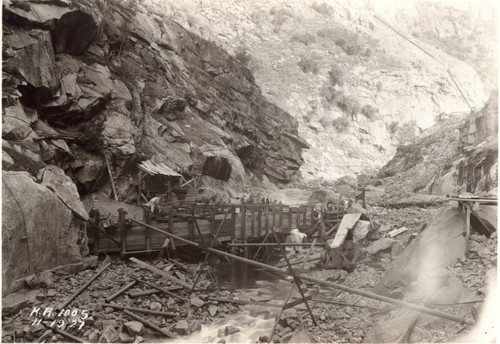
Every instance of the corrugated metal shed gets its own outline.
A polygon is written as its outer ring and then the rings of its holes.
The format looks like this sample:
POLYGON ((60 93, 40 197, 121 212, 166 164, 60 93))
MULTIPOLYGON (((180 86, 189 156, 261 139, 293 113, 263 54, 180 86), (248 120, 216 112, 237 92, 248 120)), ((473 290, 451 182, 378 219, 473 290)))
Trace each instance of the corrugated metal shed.
POLYGON ((169 176, 182 177, 181 175, 162 163, 159 164, 153 163, 149 160, 140 163, 138 166, 140 169, 150 174, 154 175, 159 174, 169 176))

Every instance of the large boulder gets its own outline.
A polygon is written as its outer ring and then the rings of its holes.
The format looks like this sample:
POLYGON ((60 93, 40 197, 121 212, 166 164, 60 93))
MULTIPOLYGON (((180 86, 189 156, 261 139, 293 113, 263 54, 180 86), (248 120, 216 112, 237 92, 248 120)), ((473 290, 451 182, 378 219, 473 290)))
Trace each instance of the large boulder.
POLYGON ((32 132, 31 124, 38 119, 35 112, 26 112, 20 102, 18 98, 14 98, 11 103, 7 101, 3 101, 2 116, 2 138, 9 140, 25 140, 32 132))
POLYGON ((2 293, 8 293, 12 288, 16 279, 60 265, 80 261, 82 257, 78 243, 80 227, 78 221, 74 221, 73 213, 61 200, 57 195, 46 187, 35 182, 27 172, 4 172, 2 178, 2 293))
POLYGON ((460 258, 465 258, 466 242, 465 237, 462 235, 465 230, 465 217, 460 211, 457 205, 444 208, 438 212, 426 228, 420 233, 419 237, 412 241, 402 253, 394 259, 390 266, 381 277, 381 280, 377 288, 377 292, 384 293, 388 292, 387 288, 391 289, 403 286, 407 286, 414 281, 427 281, 420 286, 426 292, 432 293, 432 290, 438 281, 434 281, 428 276, 433 276, 433 272, 441 269, 460 258))
POLYGON ((74 212, 80 217, 86 221, 89 217, 81 200, 76 187, 72 180, 66 175, 62 169, 56 166, 49 166, 39 171, 38 179, 42 185, 46 186, 50 190, 54 192, 64 204, 67 207, 74 212))

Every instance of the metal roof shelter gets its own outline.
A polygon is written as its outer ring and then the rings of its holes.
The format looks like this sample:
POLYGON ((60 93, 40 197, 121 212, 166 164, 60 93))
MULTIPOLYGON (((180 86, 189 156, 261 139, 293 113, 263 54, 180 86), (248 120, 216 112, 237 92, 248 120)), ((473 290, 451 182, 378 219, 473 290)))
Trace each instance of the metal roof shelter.
POLYGON ((150 161, 151 160, 147 160, 142 162, 138 165, 139 168, 149 174, 154 175, 159 174, 167 176, 183 177, 181 175, 162 163, 157 164, 150 161))
POLYGON ((147 202, 149 197, 162 195, 166 196, 166 200, 169 201, 172 196, 173 187, 172 183, 174 180, 175 185, 180 185, 183 178, 182 175, 176 172, 169 167, 162 163, 153 163, 149 159, 138 164, 138 168, 140 169, 139 178, 137 199, 137 203, 141 205, 141 198, 147 202), (143 191, 146 195, 142 194, 143 191))

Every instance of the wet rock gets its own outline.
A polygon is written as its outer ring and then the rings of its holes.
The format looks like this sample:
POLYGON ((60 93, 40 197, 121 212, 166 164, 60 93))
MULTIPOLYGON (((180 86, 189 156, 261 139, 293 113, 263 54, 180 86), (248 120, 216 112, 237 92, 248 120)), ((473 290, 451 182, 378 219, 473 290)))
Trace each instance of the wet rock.
POLYGON ((208 311, 210 315, 211 317, 212 315, 212 317, 216 315, 218 311, 218 307, 212 306, 211 305, 208 309, 208 311))
POLYGON ((189 325, 187 321, 185 320, 179 320, 176 324, 174 328, 175 332, 180 335, 189 335, 190 331, 189 330, 189 325))
POLYGON ((75 55, 83 54, 97 37, 99 23, 103 19, 99 17, 97 12, 91 13, 86 13, 80 9, 63 14, 57 22, 52 33, 55 53, 67 53, 75 55))
POLYGON ((202 324, 200 322, 196 321, 195 321, 191 323, 189 327, 189 331, 192 332, 190 333, 200 331, 202 327, 202 324))
POLYGON ((199 308, 200 307, 201 307, 206 303, 199 298, 197 297, 191 297, 190 302, 190 304, 194 306, 199 308))
POLYGON ((234 326, 226 326, 224 330, 224 333, 226 336, 229 335, 236 333, 240 331, 240 329, 234 326))

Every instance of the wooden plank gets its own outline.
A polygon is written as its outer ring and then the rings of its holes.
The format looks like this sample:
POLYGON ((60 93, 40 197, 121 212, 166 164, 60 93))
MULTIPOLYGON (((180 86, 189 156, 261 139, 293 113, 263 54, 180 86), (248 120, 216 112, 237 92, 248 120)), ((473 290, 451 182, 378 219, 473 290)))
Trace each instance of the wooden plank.
POLYGON ((262 226, 262 219, 261 221, 262 215, 262 208, 260 205, 257 209, 257 236, 261 236, 262 226))
POLYGON ((241 240, 246 240, 246 207, 244 204, 241 209, 242 209, 242 221, 241 236, 241 240))
POLYGON ((348 214, 344 215, 342 221, 333 241, 329 244, 330 248, 336 248, 340 247, 345 240, 346 236, 347 236, 348 230, 354 228, 355 225, 361 216, 363 214, 359 213, 356 213, 352 214, 348 214))
POLYGON ((166 329, 163 329, 159 327, 153 323, 135 314, 128 310, 124 310, 124 313, 138 321, 142 322, 144 325, 153 329, 160 333, 161 333, 170 338, 177 338, 177 336, 171 332, 166 329))
POLYGON ((185 288, 191 290, 192 286, 189 284, 183 281, 172 276, 168 273, 159 269, 140 260, 130 256, 129 260, 141 267, 146 269, 156 274, 160 275, 166 279, 172 282, 184 287, 185 288))
POLYGON ((268 235, 269 231, 270 224, 269 209, 269 205, 266 205, 265 210, 265 234, 268 235))
MULTIPOLYGON (((145 235, 144 240, 145 238, 145 250, 149 251, 150 250, 151 250, 150 232, 150 228, 146 227, 145 226, 144 236, 145 235)), ((151 223, 150 214, 149 210, 144 209, 144 215, 143 213, 144 222, 147 222, 145 223, 150 224, 151 223)))
POLYGON ((231 208, 231 241, 234 241, 236 232, 236 206, 233 205, 231 208))
POLYGON ((251 236, 252 238, 255 237, 255 208, 253 205, 250 209, 251 223, 251 236))
POLYGON ((279 207, 279 230, 280 232, 283 231, 283 207, 281 204, 279 207))
POLYGON ((125 220, 126 212, 121 208, 119 209, 118 210, 119 214, 118 223, 118 227, 120 232, 121 246, 121 252, 124 253, 126 252, 126 238, 127 234, 126 231, 125 220))

